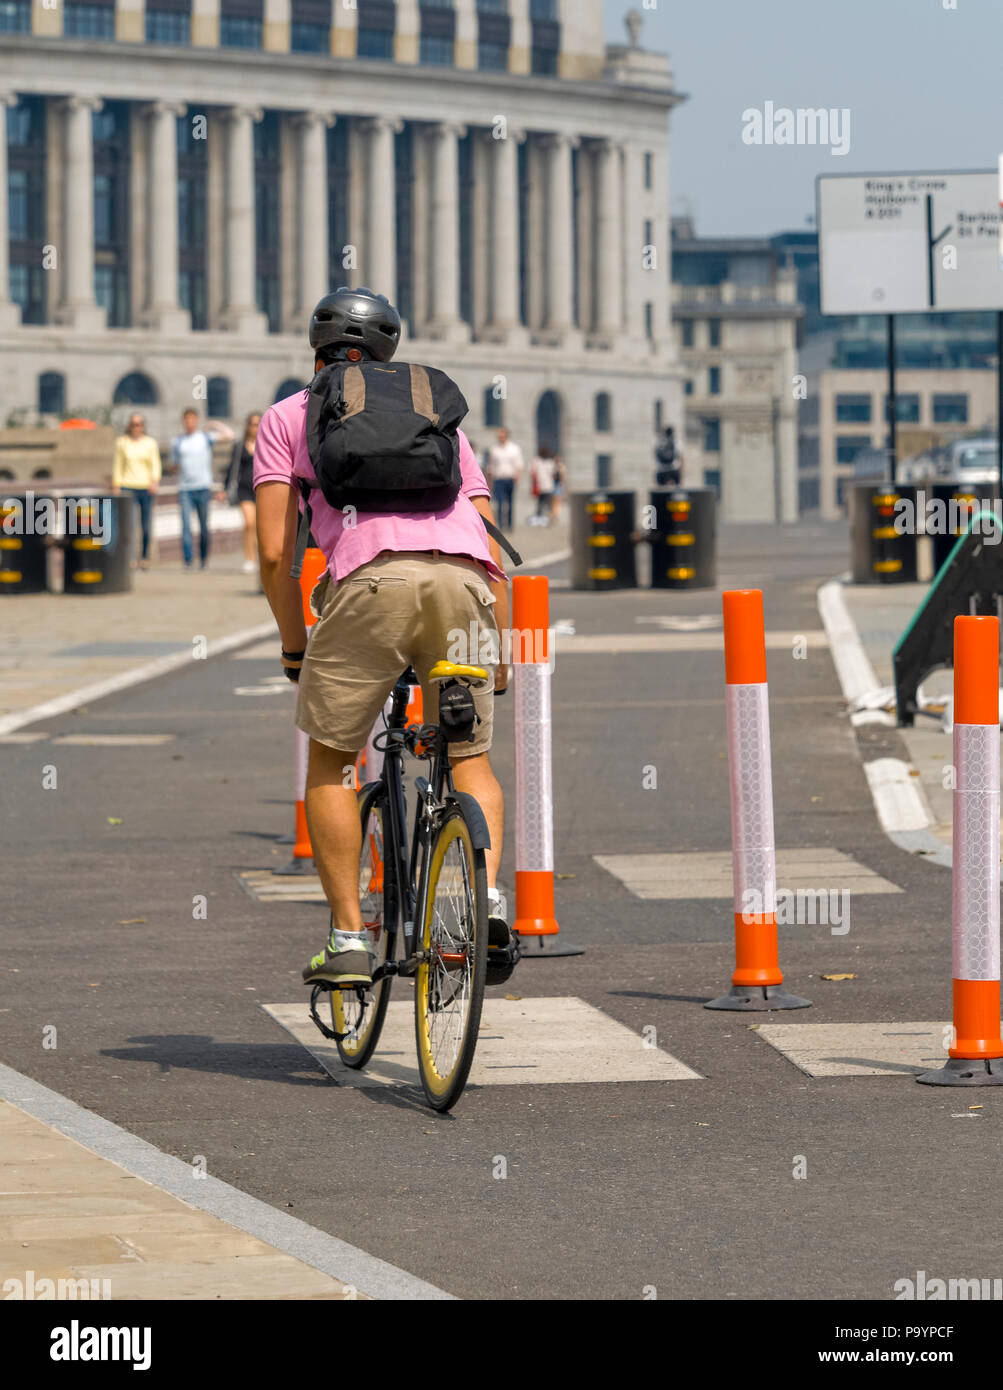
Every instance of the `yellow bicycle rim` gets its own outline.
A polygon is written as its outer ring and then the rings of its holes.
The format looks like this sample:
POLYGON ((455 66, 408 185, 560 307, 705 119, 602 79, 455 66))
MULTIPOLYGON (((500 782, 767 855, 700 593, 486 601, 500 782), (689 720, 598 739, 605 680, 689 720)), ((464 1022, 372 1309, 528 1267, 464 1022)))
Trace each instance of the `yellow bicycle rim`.
MULTIPOLYGON (((426 959, 419 967, 416 978, 417 1038, 420 1069, 430 1090, 437 1096, 446 1094, 464 1054, 464 1044, 469 1023, 469 1008, 462 1037, 458 1040, 453 1065, 445 1076, 438 1071, 429 1030, 428 999, 430 980, 430 966, 426 959)), ((432 945, 432 924, 436 899, 436 890, 446 856, 454 844, 460 841, 466 867, 466 883, 473 899, 475 892, 475 870, 473 845, 465 822, 458 817, 449 823, 436 844, 429 871, 429 888, 422 939, 423 950, 427 953, 432 945)), ((468 948, 468 968, 472 971, 474 942, 468 948)))

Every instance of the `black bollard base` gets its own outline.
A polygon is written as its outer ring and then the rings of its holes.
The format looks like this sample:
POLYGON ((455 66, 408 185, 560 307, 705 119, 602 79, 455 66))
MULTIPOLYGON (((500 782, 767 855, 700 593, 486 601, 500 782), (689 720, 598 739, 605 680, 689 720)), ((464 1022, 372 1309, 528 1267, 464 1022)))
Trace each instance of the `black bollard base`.
POLYGON ((555 958, 585 955, 585 949, 569 945, 558 936, 523 936, 518 934, 522 960, 555 958))
POLYGON ((783 984, 774 986, 733 986, 727 995, 707 1003, 703 1006, 708 1009, 726 1011, 769 1011, 798 1009, 812 1006, 811 1001, 794 995, 783 984))
POLYGON ((316 875, 316 870, 313 858, 293 858, 285 868, 275 870, 275 875, 285 877, 303 877, 316 875))
POLYGON ((993 1059, 950 1059, 943 1068, 930 1071, 916 1076, 916 1081, 921 1084, 944 1086, 1003 1086, 1003 1057, 993 1059))

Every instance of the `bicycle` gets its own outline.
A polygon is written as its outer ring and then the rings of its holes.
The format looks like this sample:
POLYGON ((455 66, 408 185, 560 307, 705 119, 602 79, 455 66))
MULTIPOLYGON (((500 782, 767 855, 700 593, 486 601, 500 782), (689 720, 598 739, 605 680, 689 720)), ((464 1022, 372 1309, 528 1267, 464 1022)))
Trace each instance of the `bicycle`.
POLYGON ((425 1095, 433 1110, 446 1112, 456 1104, 466 1084, 477 1043, 488 957, 488 909, 485 852, 491 841, 483 812, 472 796, 454 790, 449 759, 449 745, 472 738, 477 716, 469 683, 489 678, 481 668, 439 662, 431 672, 431 681, 440 682, 439 725, 405 726, 410 687, 418 681, 413 671, 406 671, 395 686, 386 730, 373 745, 385 754, 382 776, 358 792, 363 835, 359 883, 363 919, 374 959, 372 986, 316 984, 311 994, 310 1015, 324 1036, 335 1041, 343 1063, 356 1071, 366 1067, 378 1044, 396 975, 415 982, 415 1032, 420 1076, 425 1095), (430 761, 430 777, 416 777, 417 805, 411 843, 408 847, 404 752, 430 761), (321 995, 330 992, 332 1029, 323 1024, 316 1007, 321 995), (403 959, 397 960, 397 944, 403 931, 403 959))

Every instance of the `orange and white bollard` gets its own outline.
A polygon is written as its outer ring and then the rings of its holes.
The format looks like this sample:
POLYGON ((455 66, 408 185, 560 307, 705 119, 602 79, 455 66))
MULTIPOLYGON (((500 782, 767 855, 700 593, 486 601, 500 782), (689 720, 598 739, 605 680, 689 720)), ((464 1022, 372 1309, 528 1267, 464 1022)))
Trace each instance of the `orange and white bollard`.
MULTIPOLYGON (((297 728, 295 734, 295 819, 293 839, 293 858, 285 868, 276 871, 277 876, 298 876, 316 873, 306 816, 305 800, 310 737, 297 728)), ((327 559, 319 548, 311 546, 306 550, 300 580, 305 622, 308 630, 316 624, 317 618, 310 608, 311 594, 327 569, 327 559)))
POLYGON ((999 619, 965 616, 954 619, 954 759, 955 785, 953 797, 953 1039, 946 1067, 917 1076, 919 1083, 939 1085, 1003 1085, 1003 1040, 1000 1025, 1000 820, 999 619))
POLYGON ((708 1009, 750 1011, 807 1008, 811 1002, 787 991, 779 965, 776 914, 776 878, 771 753, 763 597, 759 589, 723 593, 727 729, 730 773, 736 963, 730 993, 705 1005, 708 1009))
POLYGON ((554 902, 551 676, 549 661, 549 582, 546 577, 514 577, 512 584, 512 635, 514 675, 516 769, 516 919, 512 928, 519 935, 523 958, 570 956, 584 954, 584 950, 555 941, 559 933, 554 902))

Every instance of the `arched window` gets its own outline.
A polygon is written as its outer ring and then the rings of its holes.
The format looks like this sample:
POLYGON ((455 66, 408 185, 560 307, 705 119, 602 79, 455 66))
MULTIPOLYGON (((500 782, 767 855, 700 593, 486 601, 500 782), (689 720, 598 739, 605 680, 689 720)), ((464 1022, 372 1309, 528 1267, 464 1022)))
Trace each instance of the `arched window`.
POLYGON ((557 455, 562 454, 562 436, 563 412, 561 398, 555 391, 549 390, 541 396, 537 409, 537 446, 548 447, 557 455))
POLYGON ((227 420, 231 415, 231 396, 229 379, 224 377, 214 377, 209 379, 207 386, 207 415, 214 419, 227 420))
POLYGON ((497 396, 494 385, 484 389, 484 423, 487 428, 500 428, 504 423, 504 401, 497 396))
POLYGON ((306 385, 302 382, 296 379, 286 379, 281 383, 276 392, 273 403, 277 403, 306 389, 306 385))
POLYGON ((158 404, 158 394, 155 384, 145 373, 134 372, 122 377, 115 389, 113 400, 114 405, 150 406, 158 404))
POLYGON ((42 372, 38 378, 38 403, 37 407, 40 414, 62 414, 66 408, 66 386, 64 374, 57 372, 42 372))
POLYGON ((605 391, 596 395, 595 400, 595 426, 596 432, 607 433, 612 430, 612 399, 610 394, 605 391))

